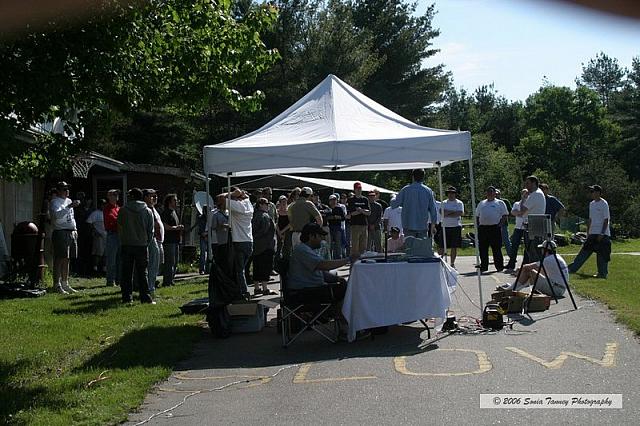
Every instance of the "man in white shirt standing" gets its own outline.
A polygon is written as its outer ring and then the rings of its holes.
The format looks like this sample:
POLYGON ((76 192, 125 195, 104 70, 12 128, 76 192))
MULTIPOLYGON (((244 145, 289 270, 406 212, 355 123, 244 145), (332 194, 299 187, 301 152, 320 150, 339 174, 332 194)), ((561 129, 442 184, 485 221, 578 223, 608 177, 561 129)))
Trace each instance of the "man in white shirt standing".
POLYGON ((457 249, 462 247, 462 216, 464 213, 464 206, 463 202, 457 199, 458 190, 451 185, 446 191, 447 199, 441 204, 444 212, 442 223, 444 230, 446 246, 451 249, 450 263, 455 269, 455 262, 457 254, 457 249))
POLYGON ((480 260, 480 268, 481 272, 487 272, 489 263, 488 250, 491 246, 495 267, 498 272, 503 270, 502 239, 500 226, 507 220, 508 212, 506 206, 503 201, 495 198, 496 191, 494 186, 489 186, 486 191, 487 198, 479 203, 476 210, 476 218, 478 226, 478 236, 480 260))
POLYGON ((588 259, 594 251, 597 256, 597 264, 598 274, 593 277, 606 279, 608 274, 608 263, 610 260, 611 249, 610 234, 610 212, 608 202, 601 197, 602 191, 601 185, 593 185, 589 187, 592 199, 589 206, 588 236, 579 253, 574 260, 569 266, 569 272, 573 273, 577 272, 588 259))
POLYGON ((524 188, 521 192, 521 199, 513 203, 511 215, 515 217, 515 227, 511 237, 511 250, 509 253, 509 261, 505 269, 506 272, 514 272, 516 266, 517 256, 520 244, 524 235, 525 230, 524 227, 524 219, 523 214, 520 209, 521 203, 525 201, 528 197, 528 191, 524 188))
MULTIPOLYGON (((539 182, 536 176, 533 175, 526 178, 525 183, 525 187, 528 192, 528 196, 526 200, 521 202, 520 209, 524 218, 525 228, 526 229, 528 225, 528 214, 541 215, 545 214, 546 206, 546 199, 543 192, 539 187, 539 182)), ((525 248, 524 263, 539 261, 541 258, 541 254, 538 245, 542 243, 542 239, 530 239, 528 232, 525 231, 525 248)))
POLYGON ((78 292, 69 285, 69 266, 70 258, 77 258, 77 232, 76 223, 74 215, 74 208, 80 205, 79 201, 72 201, 68 198, 69 192, 69 185, 65 182, 59 182, 56 187, 57 191, 57 195, 51 200, 50 207, 50 215, 53 229, 52 238, 53 254, 54 260, 53 269, 54 291, 63 294, 78 292))
POLYGON ((229 211, 229 216, 233 246, 233 260, 236 283, 240 289, 248 298, 249 294, 245 272, 245 268, 253 251, 252 219, 254 210, 248 195, 237 187, 233 187, 230 195, 227 199, 227 207, 229 211))
MULTIPOLYGON (((402 236, 403 234, 402 221, 401 217, 402 211, 402 207, 394 208, 390 206, 384 210, 383 217, 383 228, 385 232, 389 232, 391 228, 395 227, 399 229, 402 236)), ((391 201, 395 200, 396 196, 395 194, 391 196, 391 201)))

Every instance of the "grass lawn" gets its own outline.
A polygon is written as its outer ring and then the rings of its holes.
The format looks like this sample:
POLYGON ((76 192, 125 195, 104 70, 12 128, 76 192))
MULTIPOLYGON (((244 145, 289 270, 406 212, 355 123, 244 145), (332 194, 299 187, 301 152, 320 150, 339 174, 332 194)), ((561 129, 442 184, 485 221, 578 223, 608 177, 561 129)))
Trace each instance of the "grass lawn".
MULTIPOLYGON (((616 320, 626 325, 640 336, 640 294, 638 287, 640 280, 640 256, 624 255, 613 256, 609 266, 609 275, 607 280, 592 278, 597 271, 594 253, 578 273, 570 275, 570 284, 579 294, 601 301, 614 311, 616 320)), ((566 256, 565 261, 570 262, 575 256, 566 256)))
POLYGON ((176 363, 190 355, 194 343, 202 337, 202 328, 197 324, 203 317, 199 315, 183 316, 178 309, 180 305, 197 297, 206 297, 206 279, 200 278, 173 287, 157 289, 156 306, 138 304, 122 306, 118 287, 105 288, 103 279, 72 281, 72 286, 82 291, 76 295, 67 296, 52 294, 36 299, 0 300, 0 424, 44 424, 51 425, 86 424, 113 424, 126 420, 128 412, 139 406, 151 386, 167 377, 176 363))

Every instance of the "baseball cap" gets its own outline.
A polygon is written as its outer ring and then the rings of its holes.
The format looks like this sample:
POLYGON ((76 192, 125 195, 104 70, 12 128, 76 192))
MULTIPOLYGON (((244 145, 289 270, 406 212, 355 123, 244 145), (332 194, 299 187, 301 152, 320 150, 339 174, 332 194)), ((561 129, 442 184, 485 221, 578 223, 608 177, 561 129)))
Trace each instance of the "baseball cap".
POLYGON ((449 192, 458 193, 457 189, 453 186, 449 186, 445 192, 446 193, 451 193, 449 192))
POLYGON ((597 185, 593 185, 587 187, 592 191, 602 192, 602 188, 601 186, 596 184, 597 185))
POLYGON ((541 248, 549 250, 555 250, 557 249, 557 245, 554 241, 550 240, 547 240, 537 246, 539 248, 541 248))
POLYGON ((301 232, 301 240, 303 236, 304 237, 308 237, 310 235, 320 235, 324 236, 328 234, 327 232, 323 230, 321 226, 316 223, 307 223, 303 228, 301 232))
POLYGON ((56 189, 61 190, 65 189, 69 189, 69 183, 68 185, 65 181, 61 181, 56 184, 56 189))
POLYGON ((301 194, 309 196, 313 194, 313 192, 312 188, 308 187, 303 187, 301 190, 301 194))
POLYGON ((287 197, 284 195, 280 195, 279 198, 279 200, 287 200, 287 197))
POLYGON ((492 191, 490 192, 496 192, 496 188, 493 186, 489 186, 488 188, 487 186, 486 192, 492 191))
POLYGON ((335 194, 331 194, 329 197, 329 200, 337 200, 337 196, 335 194))
POLYGON ((354 190, 356 188, 362 188, 362 183, 358 181, 356 181, 353 186, 354 186, 354 190))
POLYGON ((376 196, 376 193, 374 191, 370 191, 368 194, 368 196, 376 196))

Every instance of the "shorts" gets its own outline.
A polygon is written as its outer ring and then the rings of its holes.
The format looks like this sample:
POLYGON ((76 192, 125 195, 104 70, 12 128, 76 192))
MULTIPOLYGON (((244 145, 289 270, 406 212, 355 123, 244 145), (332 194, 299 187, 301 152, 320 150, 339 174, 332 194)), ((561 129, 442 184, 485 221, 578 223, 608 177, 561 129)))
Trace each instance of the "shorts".
MULTIPOLYGON (((462 248, 462 226, 456 227, 445 227, 446 244, 447 248, 462 248)), ((444 248, 443 231, 441 224, 437 224, 436 227, 436 233, 434 239, 439 248, 444 248)))
POLYGON ((73 259, 77 258, 78 249, 77 244, 77 231, 67 230, 54 230, 52 236, 53 258, 66 258, 73 259))

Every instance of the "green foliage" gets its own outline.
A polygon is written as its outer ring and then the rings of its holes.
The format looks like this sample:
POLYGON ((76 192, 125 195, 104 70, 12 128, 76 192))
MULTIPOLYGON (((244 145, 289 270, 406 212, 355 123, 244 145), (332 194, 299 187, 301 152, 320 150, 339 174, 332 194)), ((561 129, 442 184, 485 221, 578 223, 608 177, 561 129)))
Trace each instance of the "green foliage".
MULTIPOLYGON (((230 1, 214 2, 209 0, 136 2, 125 8, 118 1, 106 0, 96 6, 96 14, 70 28, 67 23, 50 22, 44 32, 32 32, 17 40, 5 41, 0 47, 0 71, 4 77, 0 82, 0 133, 4 136, 14 136, 4 140, 14 144, 14 138, 34 125, 72 111, 80 111, 75 124, 78 130, 111 109, 127 114, 133 111, 149 110, 158 105, 175 106, 196 111, 206 108, 214 101, 223 103, 235 109, 257 110, 264 95, 258 91, 241 93, 241 86, 251 83, 275 61, 278 52, 266 48, 260 34, 272 26, 278 16, 275 8, 267 5, 253 8, 239 20, 233 19, 230 1)), ((20 163, 20 159, 37 144, 8 153, 3 150, 0 164, 20 163)), ((80 146, 69 143, 71 149, 80 146)))
POLYGON ((589 60, 588 65, 582 64, 582 74, 580 78, 575 80, 578 84, 582 84, 596 92, 600 97, 602 103, 605 107, 609 107, 609 101, 616 91, 622 87, 625 74, 625 70, 620 66, 617 59, 607 56, 604 52, 600 52, 595 58, 589 60))

